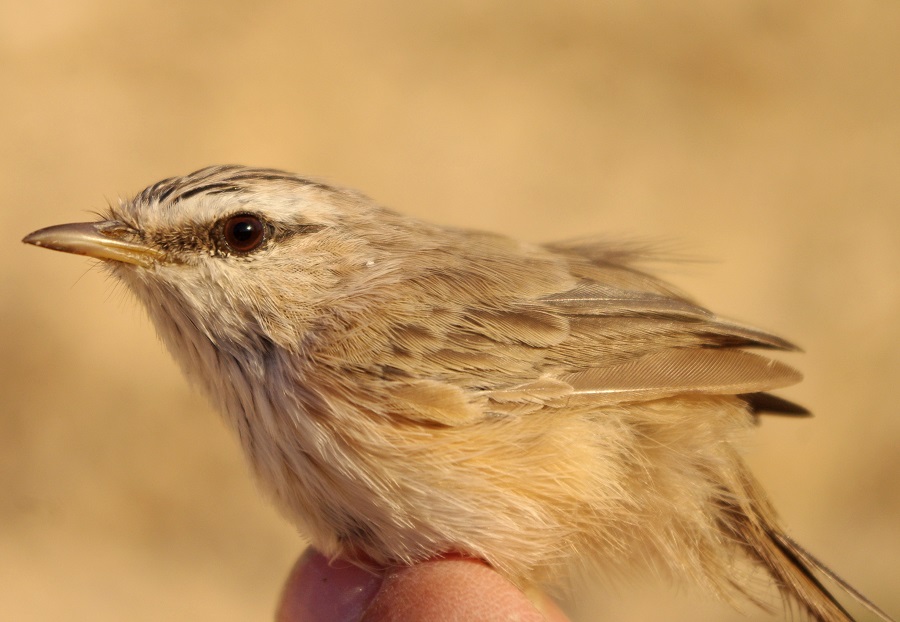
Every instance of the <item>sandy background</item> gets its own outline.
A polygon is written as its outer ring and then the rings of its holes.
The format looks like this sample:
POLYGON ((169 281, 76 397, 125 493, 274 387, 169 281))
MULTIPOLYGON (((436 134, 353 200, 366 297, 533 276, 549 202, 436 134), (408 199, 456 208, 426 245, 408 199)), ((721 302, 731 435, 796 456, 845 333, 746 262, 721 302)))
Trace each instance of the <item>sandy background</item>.
MULTIPOLYGON (((116 2, 111 0, 0 1, 0 334, 0 395, 0 617, 9 620, 264 620, 270 618, 283 577, 304 543, 254 491, 236 447, 217 417, 180 377, 136 303, 81 259, 19 245, 22 235, 41 226, 90 218, 87 212, 162 178, 213 163, 239 162, 298 170, 357 187, 399 210, 445 223, 504 231, 536 242, 600 232, 674 239, 686 251, 717 261, 674 268, 667 276, 711 307, 794 339, 807 353, 788 357, 808 378, 784 394, 816 411, 814 420, 766 419, 750 457, 794 535, 895 616, 900 612, 900 253, 900 6, 896 2, 661 1, 655 2, 257 2, 116 2)), ((650 581, 633 592, 598 591, 584 618, 626 620, 765 619, 753 609, 744 619, 694 593, 674 591, 650 581)))

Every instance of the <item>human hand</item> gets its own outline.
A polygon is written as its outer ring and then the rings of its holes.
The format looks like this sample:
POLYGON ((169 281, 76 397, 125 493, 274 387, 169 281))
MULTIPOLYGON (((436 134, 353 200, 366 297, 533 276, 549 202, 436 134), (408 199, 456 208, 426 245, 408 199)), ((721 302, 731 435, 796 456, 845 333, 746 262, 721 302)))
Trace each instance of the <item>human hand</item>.
POLYGON ((312 548, 301 555, 288 577, 276 616, 277 622, 411 622, 415 621, 444 622, 478 620, 487 621, 516 620, 522 622, 565 622, 569 619, 548 597, 541 597, 536 604, 511 583, 481 561, 458 557, 450 557, 432 560, 409 567, 392 569, 382 576, 374 575, 345 561, 338 560, 330 564, 326 558, 312 548))

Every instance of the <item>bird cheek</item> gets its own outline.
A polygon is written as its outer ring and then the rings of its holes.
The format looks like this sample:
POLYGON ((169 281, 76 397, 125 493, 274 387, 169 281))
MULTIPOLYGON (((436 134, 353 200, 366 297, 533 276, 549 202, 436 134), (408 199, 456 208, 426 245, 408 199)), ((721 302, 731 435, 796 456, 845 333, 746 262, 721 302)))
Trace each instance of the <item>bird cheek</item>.
POLYGON ((273 312, 263 306, 256 309, 256 322, 261 333, 260 337, 284 348, 294 350, 302 341, 303 334, 308 330, 308 325, 294 318, 273 312))

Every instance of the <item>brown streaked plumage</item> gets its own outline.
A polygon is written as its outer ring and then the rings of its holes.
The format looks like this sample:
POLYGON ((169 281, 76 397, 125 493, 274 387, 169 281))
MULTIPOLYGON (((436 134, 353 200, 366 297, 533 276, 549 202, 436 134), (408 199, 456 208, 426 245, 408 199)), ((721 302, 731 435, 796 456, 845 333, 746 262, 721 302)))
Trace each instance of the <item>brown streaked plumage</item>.
POLYGON ((260 483, 321 551, 369 566, 411 564, 450 550, 481 558, 523 587, 539 586, 557 593, 585 566, 614 575, 642 565, 697 580, 727 598, 739 592, 757 601, 744 566, 765 572, 784 595, 815 619, 831 622, 852 619, 814 575, 823 574, 886 619, 884 615, 783 533, 764 494, 737 454, 736 444, 761 411, 806 415, 805 409, 766 392, 800 381, 797 371, 745 348, 792 350, 790 342, 718 317, 634 266, 642 253, 588 242, 532 245, 497 235, 435 226, 380 207, 361 194, 274 170, 221 165, 160 182, 110 209, 106 221, 51 227, 25 237, 27 243, 99 258, 137 294, 183 371, 203 388, 236 432, 260 483))

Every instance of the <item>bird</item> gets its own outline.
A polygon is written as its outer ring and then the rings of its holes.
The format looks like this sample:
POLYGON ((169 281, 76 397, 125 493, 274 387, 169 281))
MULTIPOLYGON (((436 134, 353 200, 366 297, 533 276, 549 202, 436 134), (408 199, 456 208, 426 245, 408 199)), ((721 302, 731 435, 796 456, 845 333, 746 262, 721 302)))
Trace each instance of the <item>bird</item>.
POLYGON ((187 377, 205 393, 232 429, 262 489, 319 551, 373 570, 413 564, 450 552, 481 559, 521 588, 566 595, 581 576, 628 577, 641 570, 699 583, 732 603, 745 598, 766 608, 755 577, 762 576, 811 619, 829 622, 853 619, 821 581, 828 580, 886 620, 890 618, 787 535, 760 485, 741 458, 739 445, 765 413, 804 416, 808 410, 770 392, 800 381, 798 371, 759 352, 796 350, 790 341, 717 315, 642 268, 652 249, 591 238, 539 245, 496 234, 436 225, 387 209, 356 190, 274 169, 220 164, 161 181, 107 208, 98 221, 51 226, 24 237, 27 244, 95 258, 144 305, 160 337, 187 377))

